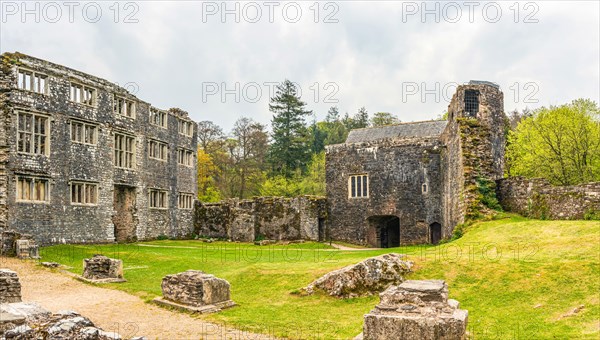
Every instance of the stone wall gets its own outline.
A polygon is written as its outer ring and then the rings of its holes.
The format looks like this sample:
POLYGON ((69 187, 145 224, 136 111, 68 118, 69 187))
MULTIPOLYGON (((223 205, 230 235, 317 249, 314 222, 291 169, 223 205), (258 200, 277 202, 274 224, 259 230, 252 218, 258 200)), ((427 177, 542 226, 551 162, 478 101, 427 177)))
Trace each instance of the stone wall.
POLYGON ((204 204, 196 202, 195 233, 203 237, 220 238, 225 238, 237 241, 251 242, 258 238, 277 240, 325 240, 324 232, 326 213, 326 198, 311 196, 300 196, 293 198, 271 197, 259 197, 249 200, 230 199, 217 203, 204 204))
POLYGON ((0 269, 0 303, 8 303, 21 302, 21 285, 18 278, 17 273, 11 270, 7 269, 0 269))
MULTIPOLYGON (((447 224, 442 213, 442 163, 443 144, 436 138, 414 138, 399 140, 389 140, 327 146, 326 155, 326 174, 328 209, 328 223, 331 239, 379 247, 373 240, 378 238, 372 235, 377 229, 382 216, 390 216, 399 218, 400 244, 429 243, 429 226, 434 223, 447 224), (368 197, 349 198, 348 189, 348 177, 354 174, 368 174, 369 180, 368 197), (422 190, 424 185, 428 186, 426 190, 422 190)), ((442 237, 448 237, 449 229, 444 229, 442 237)))
POLYGON ((185 193, 196 197, 197 188, 196 183, 195 158, 197 146, 197 128, 184 111, 173 109, 166 111, 167 128, 150 124, 150 104, 139 99, 125 89, 111 82, 59 65, 18 53, 4 53, 2 57, 0 77, 0 181, 0 226, 31 234, 40 244, 125 241, 150 239, 160 236, 182 237, 191 234, 193 227, 193 209, 178 209, 178 193, 185 193), (46 154, 22 153, 17 148, 17 118, 19 113, 34 113, 48 118, 49 150, 46 154), (16 201, 18 176, 48 180, 49 197, 45 202, 16 201), (117 168, 114 161, 115 133, 134 137, 134 168, 117 168), (19 69, 37 72, 46 77, 47 93, 43 94, 17 88, 17 73, 19 69), (71 203, 71 185, 73 181, 97 184, 97 204, 84 205, 71 203), (75 122, 88 124, 97 127, 97 143, 85 144, 72 141, 71 126, 75 122), (72 82, 95 89, 95 105, 72 102, 70 98, 70 86, 72 82), (126 212, 131 215, 124 219, 115 200, 117 188, 129 188, 133 205, 126 212), (149 189, 159 189, 167 192, 168 207, 161 209, 149 208, 149 189), (114 112, 115 95, 135 103, 135 114, 133 118, 114 112), (149 158, 149 140, 160 141, 168 145, 167 160, 149 158), (181 147, 192 152, 192 166, 178 165, 178 151, 181 147), (193 131, 191 136, 179 133, 178 125, 184 122, 191 124, 193 131), (119 234, 115 225, 124 220, 128 221, 123 233, 119 234))
POLYGON ((498 180, 497 185, 497 195, 503 208, 508 211, 518 213, 524 216, 539 219, 556 219, 560 220, 593 218, 600 219, 600 182, 586 184, 575 186, 554 186, 544 179, 529 179, 517 177, 498 180))

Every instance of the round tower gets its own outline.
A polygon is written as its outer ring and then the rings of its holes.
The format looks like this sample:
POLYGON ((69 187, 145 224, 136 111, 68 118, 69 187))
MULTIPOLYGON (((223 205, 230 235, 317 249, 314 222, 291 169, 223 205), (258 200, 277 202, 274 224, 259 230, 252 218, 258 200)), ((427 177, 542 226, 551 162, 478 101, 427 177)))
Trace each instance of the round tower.
POLYGON ((504 168, 504 158, 506 142, 507 120, 504 110, 503 99, 503 94, 498 85, 487 81, 471 81, 467 84, 458 86, 457 90, 452 99, 448 109, 448 118, 451 124, 459 124, 461 133, 467 134, 461 137, 462 142, 463 156, 473 156, 474 164, 468 164, 477 175, 492 180, 503 178, 504 168))

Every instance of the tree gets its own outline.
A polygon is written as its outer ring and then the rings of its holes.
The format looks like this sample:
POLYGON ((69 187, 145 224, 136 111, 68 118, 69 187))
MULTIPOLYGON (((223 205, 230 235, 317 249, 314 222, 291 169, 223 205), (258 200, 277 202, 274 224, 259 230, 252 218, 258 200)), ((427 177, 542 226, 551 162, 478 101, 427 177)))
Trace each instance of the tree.
POLYGON ((219 169, 214 164, 211 156, 206 153, 200 146, 197 153, 198 191, 198 199, 203 202, 218 202, 221 198, 220 193, 215 184, 215 179, 218 174, 219 169))
POLYGON ((269 109, 274 115, 272 119, 272 144, 270 148, 270 161, 274 172, 281 174, 287 178, 291 177, 296 169, 304 169, 310 158, 309 136, 305 121, 305 117, 312 113, 305 109, 306 104, 301 100, 296 87, 291 81, 285 80, 283 83, 277 86, 275 96, 270 100, 269 109))
POLYGON ((390 113, 386 112, 376 112, 371 119, 371 122, 372 126, 382 126, 398 124, 400 123, 400 120, 394 115, 390 113))
POLYGON ((339 111, 337 107, 334 106, 329 109, 325 121, 317 123, 318 128, 324 131, 325 137, 323 141, 324 145, 329 145, 343 143, 346 139, 348 131, 340 118, 339 111))
POLYGON ((213 154, 216 150, 222 148, 222 143, 224 139, 224 134, 222 128, 211 121, 202 121, 198 123, 198 139, 199 145, 205 152, 209 154, 213 154))
POLYGON ((256 122, 249 118, 243 117, 235 122, 232 132, 233 139, 229 140, 228 145, 229 152, 232 159, 232 165, 238 180, 237 192, 234 196, 241 198, 245 198, 249 192, 257 193, 260 183, 248 179, 261 177, 265 162, 266 151, 268 147, 268 136, 263 125, 256 122))
POLYGON ((305 176, 302 180, 300 187, 302 194, 309 195, 314 195, 325 196, 326 187, 325 174, 325 152, 320 152, 312 155, 312 159, 305 176))
POLYGON ((339 111, 337 107, 338 106, 334 106, 329 108, 326 118, 325 122, 330 123, 335 122, 340 120, 339 111))
POLYGON ((361 107, 357 113, 351 118, 347 112, 342 120, 342 122, 348 131, 354 129, 365 128, 369 126, 369 118, 368 113, 365 107, 361 107))
POLYGON ((325 148, 325 141, 327 138, 328 133, 326 123, 324 122, 317 122, 315 117, 314 121, 309 128, 310 142, 311 150, 311 154, 322 152, 325 148))
POLYGON ((519 123, 525 118, 531 117, 532 113, 527 107, 520 113, 517 109, 515 109, 507 115, 509 120, 509 126, 511 130, 515 130, 519 123))
POLYGON ((514 131, 510 132, 506 158, 507 166, 507 172, 508 176, 544 177, 556 184, 565 185, 577 184, 592 181, 600 181, 600 110, 597 104, 590 100, 578 99, 567 105, 544 107, 534 111, 530 117, 523 118, 514 131))

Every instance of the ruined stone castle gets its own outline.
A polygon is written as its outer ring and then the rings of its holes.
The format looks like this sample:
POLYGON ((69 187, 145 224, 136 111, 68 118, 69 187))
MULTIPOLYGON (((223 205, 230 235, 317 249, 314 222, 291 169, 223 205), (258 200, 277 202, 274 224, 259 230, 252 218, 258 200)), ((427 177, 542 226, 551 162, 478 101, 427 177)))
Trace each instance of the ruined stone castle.
POLYGON ((503 106, 503 95, 498 86, 488 82, 473 82, 459 86, 448 108, 448 120, 419 122, 355 130, 351 131, 344 144, 328 146, 326 154, 326 173, 329 235, 331 239, 363 244, 375 247, 393 247, 406 244, 437 243, 441 240, 450 238, 456 225, 462 223, 469 214, 486 208, 481 205, 478 188, 481 182, 492 183, 503 177, 503 165, 505 145, 506 121, 503 106))
POLYGON ((197 196, 196 175, 197 128, 186 112, 179 109, 163 110, 139 99, 125 89, 109 81, 46 61, 18 53, 6 53, 1 56, 0 71, 0 229, 11 229, 32 235, 43 244, 64 242, 81 243, 143 240, 162 236, 183 237, 192 233, 194 200, 197 196))
POLYGON ((163 110, 143 101, 116 84, 82 72, 19 53, 4 53, 0 62, 0 245, 12 242, 12 235, 29 234, 40 244, 107 242, 126 242, 164 237, 185 238, 193 235, 247 242, 258 240, 280 240, 343 241, 375 247, 391 247, 408 244, 435 243, 451 237, 456 226, 489 210, 482 193, 486 191, 499 200, 504 209, 537 218, 577 219, 600 216, 600 182, 560 189, 539 181, 503 177, 507 122, 503 107, 503 95, 498 86, 488 82, 474 81, 458 87, 448 108, 448 119, 353 130, 343 144, 328 146, 326 150, 326 198, 306 196, 293 198, 258 197, 250 200, 231 199, 210 205, 197 201, 197 125, 180 109, 163 110))

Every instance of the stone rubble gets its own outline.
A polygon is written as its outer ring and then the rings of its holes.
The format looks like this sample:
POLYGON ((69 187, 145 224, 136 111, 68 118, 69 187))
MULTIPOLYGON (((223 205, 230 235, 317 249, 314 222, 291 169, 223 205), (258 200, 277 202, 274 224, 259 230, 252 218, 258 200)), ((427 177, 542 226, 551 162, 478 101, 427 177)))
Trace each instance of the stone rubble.
MULTIPOLYGON (((25 324, 15 325, 5 324, 0 329, 0 340, 17 339, 34 339, 38 340, 48 339, 59 340, 63 339, 88 340, 119 340, 124 338, 117 333, 105 331, 95 326, 93 322, 75 312, 69 311, 60 311, 55 314, 47 313, 44 317, 31 320, 25 324)), ((138 340, 147 339, 144 337, 137 337, 138 340)))
POLYGON ((311 283, 306 287, 302 289, 303 293, 308 294, 313 294, 315 290, 319 290, 324 291, 332 296, 344 298, 350 298, 360 296, 370 295, 381 292, 391 285, 400 283, 404 281, 404 275, 410 273, 413 263, 405 260, 405 255, 390 253, 366 259, 359 263, 342 268, 328 273, 311 283))
MULTIPOLYGON (((17 274, 13 271, 6 269, 0 269, 0 320, 0 340, 14 339, 57 340, 67 339, 84 340, 118 340, 123 339, 119 334, 105 331, 96 327, 92 321, 73 311, 63 311, 53 314, 35 303, 29 302, 21 302, 21 292, 17 274), (6 287, 10 287, 10 294, 3 294, 8 291, 6 287), (18 301, 8 301, 15 300, 18 295, 18 301), (6 297, 13 297, 13 299, 6 299, 6 297)), ((137 337, 132 339, 142 340, 147 338, 137 337)))
POLYGON ((394 339, 413 340, 465 340, 468 315, 468 311, 459 309, 459 302, 448 298, 448 286, 443 280, 409 280, 399 285, 390 287, 380 294, 380 303, 369 313, 365 315, 364 320, 363 334, 357 339, 374 340, 394 339))

